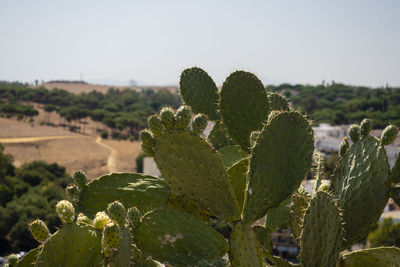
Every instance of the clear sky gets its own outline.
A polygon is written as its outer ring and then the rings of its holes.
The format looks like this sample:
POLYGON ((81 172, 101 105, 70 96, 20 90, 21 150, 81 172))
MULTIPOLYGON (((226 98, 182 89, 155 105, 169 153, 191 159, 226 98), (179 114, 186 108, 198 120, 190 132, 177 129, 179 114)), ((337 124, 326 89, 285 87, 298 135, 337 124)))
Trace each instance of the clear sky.
POLYGON ((35 79, 80 79, 81 73, 84 80, 94 81, 125 82, 135 78, 140 84, 165 85, 177 84, 181 70, 195 65, 204 68, 219 85, 234 70, 241 69, 255 73, 265 83, 279 83, 283 82, 316 84, 324 80, 371 86, 381 86, 387 84, 400 87, 400 0, 338 0, 332 1, 310 0, 298 1, 276 0, 272 1, 176 0, 145 1, 101 0, 86 1, 78 0, 0 0, 0 80, 17 80, 31 82, 35 79))

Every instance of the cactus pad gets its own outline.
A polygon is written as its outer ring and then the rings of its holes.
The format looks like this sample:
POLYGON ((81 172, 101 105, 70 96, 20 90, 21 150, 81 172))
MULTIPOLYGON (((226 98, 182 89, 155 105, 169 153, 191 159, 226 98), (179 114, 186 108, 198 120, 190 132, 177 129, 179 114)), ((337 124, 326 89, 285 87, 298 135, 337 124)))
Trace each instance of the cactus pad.
POLYGON ((399 266, 400 260, 400 249, 396 247, 378 247, 376 248, 366 249, 352 252, 344 254, 342 257, 340 266, 345 267, 362 267, 366 266, 371 267, 390 267, 399 266))
POLYGON ((175 123, 175 116, 174 111, 172 108, 168 107, 164 107, 160 112, 160 116, 162 123, 166 129, 171 129, 174 127, 175 123))
POLYGON ((189 124, 191 120, 192 114, 192 113, 189 107, 185 106, 181 106, 177 111, 175 115, 176 124, 176 128, 179 129, 185 129, 189 124))
POLYGON ((83 224, 92 225, 93 221, 92 223, 92 220, 82 213, 79 213, 77 217, 77 224, 83 224))
POLYGON ((85 172, 83 170, 79 170, 75 172, 73 176, 74 183, 81 189, 86 185, 87 180, 85 172))
POLYGON ((256 235, 253 230, 249 224, 245 224, 238 222, 234 227, 230 240, 230 248, 229 255, 232 266, 255 267, 260 267, 266 265, 263 248, 259 243, 257 239, 256 235))
POLYGON ((384 145, 389 145, 394 142, 398 134, 398 129, 397 127, 393 125, 390 125, 386 127, 382 133, 381 139, 381 143, 384 145))
POLYGON ((153 134, 155 136, 156 136, 160 135, 164 128, 162 123, 160 119, 157 115, 153 115, 148 118, 148 124, 149 128, 153 134))
POLYGON ((294 236, 299 243, 302 230, 303 220, 305 212, 308 207, 311 200, 311 195, 305 191, 304 187, 300 187, 300 188, 297 192, 293 194, 292 198, 291 211, 289 219, 289 224, 294 236))
POLYGON ((232 166, 228 169, 227 170, 227 174, 228 172, 230 178, 230 182, 234 191, 239 207, 243 207, 243 206, 245 195, 247 180, 247 173, 248 171, 249 159, 247 158, 241 160, 232 166))
POLYGON ((76 185, 72 183, 73 184, 69 184, 66 188, 66 194, 69 199, 74 202, 77 202, 79 199, 80 190, 79 189, 76 185))
POLYGON ((329 266, 334 267, 339 257, 342 235, 342 222, 339 211, 333 200, 333 197, 327 193, 319 191, 312 199, 309 206, 306 211, 304 218, 303 227, 300 244, 301 248, 300 253, 300 259, 303 266, 329 266))
POLYGON ((126 219, 126 211, 123 205, 123 204, 118 201, 111 202, 113 203, 108 204, 106 212, 112 221, 113 220, 118 223, 119 226, 122 227, 125 225, 126 219))
POLYGON ((106 257, 110 257, 115 254, 118 250, 122 237, 121 229, 118 225, 117 223, 109 221, 105 226, 104 225, 102 236, 101 245, 103 253, 106 257))
POLYGON ((31 250, 22 257, 19 261, 17 266, 20 267, 28 267, 35 266, 35 263, 39 254, 41 250, 41 247, 37 247, 37 248, 31 250))
POLYGON ((106 175, 92 181, 87 186, 81 193, 80 200, 78 204, 79 209, 89 216, 93 216, 98 212, 106 209, 108 203, 117 200, 121 202, 126 207, 136 206, 141 211, 148 211, 148 210, 162 207, 166 205, 171 190, 164 180, 152 176, 133 173, 113 173, 115 174, 106 175))
POLYGON ((94 219, 92 223, 94 228, 102 230, 106 224, 107 224, 110 219, 106 213, 104 212, 97 212, 94 219))
POLYGON ((48 229, 45 223, 41 220, 35 220, 29 224, 29 228, 32 235, 38 242, 42 243, 46 241, 50 236, 49 230, 48 229))
POLYGON ((140 211, 135 207, 130 207, 127 212, 127 216, 129 223, 135 227, 138 227, 141 222, 141 220, 140 211))
POLYGON ((265 215, 268 210, 277 207, 298 188, 306 173, 310 168, 312 161, 312 155, 314 148, 313 136, 310 124, 302 115, 296 112, 281 112, 274 117, 262 130, 256 144, 252 150, 250 161, 249 180, 247 188, 243 217, 246 222, 253 222, 265 215))
POLYGON ((155 148, 155 153, 154 157, 162 176, 172 187, 175 191, 192 200, 197 201, 205 209, 209 210, 212 214, 225 218, 235 218, 239 216, 239 212, 235 197, 231 186, 229 182, 229 178, 219 157, 206 141, 191 132, 170 130, 165 132, 157 138, 155 148))
POLYGON ((197 67, 192 67, 194 68, 187 69, 182 72, 180 79, 180 91, 184 102, 192 108, 193 112, 206 114, 210 120, 220 120, 220 115, 218 109, 219 96, 217 87, 211 77, 202 69, 197 67))
POLYGON ((356 143, 360 138, 361 131, 360 126, 356 124, 352 124, 349 128, 348 133, 353 143, 356 143))
POLYGON ((221 158, 222 162, 227 169, 229 168, 236 163, 244 158, 248 157, 249 155, 238 146, 232 145, 219 149, 217 152, 221 158))
POLYGON ((360 239, 375 225, 388 201, 389 187, 387 186, 389 171, 389 166, 384 147, 380 146, 380 140, 372 136, 366 136, 353 145, 344 156, 339 161, 332 178, 331 183, 331 187, 335 196, 338 200, 338 207, 343 210, 343 217, 345 224, 344 248, 348 247, 360 239))
POLYGON ((56 266, 99 266, 101 261, 101 249, 100 245, 101 237, 101 232, 89 226, 83 225, 77 225, 73 223, 65 225, 54 234, 51 237, 44 245, 42 250, 37 259, 36 266, 47 266, 51 267, 56 266))
POLYGON ((193 133, 198 134, 202 133, 205 129, 206 128, 208 123, 207 118, 204 114, 198 114, 194 117, 192 125, 192 129, 193 133))
POLYGON ((344 137, 340 145, 339 152, 339 156, 342 157, 344 156, 350 147, 350 145, 347 138, 348 137, 344 137))
POLYGON ((287 101, 281 94, 269 92, 267 95, 269 103, 270 110, 287 111, 289 111, 289 106, 287 101))
POLYGON ((231 138, 235 140, 244 150, 248 151, 250 147, 250 139, 249 139, 251 132, 261 129, 268 115, 269 109, 267 94, 261 81, 253 74, 241 71, 236 71, 227 78, 222 87, 220 94, 220 104, 221 116, 231 138))
POLYGON ((212 146, 215 150, 219 150, 219 149, 229 145, 233 144, 232 140, 228 137, 227 132, 225 125, 221 122, 217 122, 209 134, 207 138, 207 140, 212 146))
POLYGON ((372 128, 372 120, 370 119, 364 119, 360 124, 361 133, 362 137, 364 137, 368 135, 369 135, 370 132, 372 128))
POLYGON ((292 199, 290 196, 288 199, 283 202, 282 203, 279 207, 269 210, 266 215, 265 223, 265 227, 272 232, 273 232, 282 227, 288 226, 287 225, 289 219, 291 208, 291 203, 292 199))
POLYGON ((167 262, 172 265, 185 266, 197 263, 200 259, 212 260, 225 254, 228 249, 228 244, 222 236, 206 224, 191 215, 179 211, 167 209, 157 210, 147 214, 143 217, 142 222, 135 232, 135 240, 138 247, 152 257, 162 262, 167 262))

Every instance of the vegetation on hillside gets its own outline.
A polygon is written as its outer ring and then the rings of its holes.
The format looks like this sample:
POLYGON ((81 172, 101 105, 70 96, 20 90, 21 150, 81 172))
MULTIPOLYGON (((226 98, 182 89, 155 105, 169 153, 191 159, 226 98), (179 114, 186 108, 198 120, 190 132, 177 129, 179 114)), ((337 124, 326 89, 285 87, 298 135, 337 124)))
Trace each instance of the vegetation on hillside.
POLYGON ((37 242, 32 237, 28 229, 28 223, 35 219, 41 219, 47 223, 50 228, 54 231, 62 224, 57 216, 54 209, 55 204, 60 200, 65 198, 64 188, 72 181, 70 176, 66 174, 65 168, 55 164, 49 164, 39 161, 37 161, 25 164, 18 168, 13 165, 13 160, 12 156, 4 153, 4 148, 0 143, 0 248, 1 255, 11 251, 23 250, 27 251, 37 246, 37 242))
POLYGON ((308 113, 311 119, 316 123, 326 122, 332 125, 358 123, 364 118, 371 118, 374 122, 374 127, 379 128, 383 128, 390 123, 400 126, 400 88, 373 88, 357 86, 351 86, 332 82, 332 84, 322 84, 314 86, 310 85, 300 85, 282 84, 278 86, 265 86, 268 91, 276 91, 285 95, 292 103, 295 109, 300 109, 304 112, 308 113))

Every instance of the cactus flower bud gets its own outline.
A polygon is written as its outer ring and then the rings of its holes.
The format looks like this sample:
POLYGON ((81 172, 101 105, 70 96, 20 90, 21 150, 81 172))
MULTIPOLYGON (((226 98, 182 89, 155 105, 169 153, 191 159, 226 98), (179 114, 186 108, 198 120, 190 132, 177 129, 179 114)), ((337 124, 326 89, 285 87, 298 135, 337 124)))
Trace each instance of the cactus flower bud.
POLYGON ((344 137, 340 145, 339 152, 339 156, 342 157, 343 157, 348 150, 350 146, 349 141, 348 143, 348 138, 346 137, 344 137))
POLYGON ((361 134, 363 137, 367 136, 370 132, 372 128, 372 120, 370 119, 366 119, 362 120, 362 121, 360 125, 361 130, 361 134))
POLYGON ((123 227, 125 225, 126 213, 124 206, 119 201, 115 201, 113 202, 108 204, 107 210, 106 212, 110 219, 116 221, 120 227, 123 227))
POLYGON ((398 134, 398 129, 397 127, 393 125, 388 125, 384 130, 381 137, 381 143, 384 145, 389 145, 394 142, 398 134))
POLYGON ((192 129, 195 134, 199 134, 199 133, 203 132, 206 127, 208 122, 207 121, 207 117, 203 114, 199 114, 195 116, 192 125, 192 129))
POLYGON ((56 206, 56 212, 57 214, 60 218, 63 223, 71 223, 74 221, 75 217, 75 211, 74 207, 71 202, 70 202, 66 200, 62 200, 58 202, 56 206))
POLYGON ((157 115, 153 115, 148 118, 148 125, 150 129, 154 136, 158 136, 162 133, 163 127, 163 125, 160 119, 157 115))
POLYGON ((92 220, 88 217, 82 213, 79 213, 77 217, 77 224, 83 224, 92 225, 92 220))
POLYGON ((185 129, 188 125, 190 122, 192 115, 192 113, 189 107, 185 106, 181 106, 177 111, 175 115, 176 124, 176 128, 179 129, 185 129))
POLYGON ((101 244, 103 251, 103 252, 106 257, 110 257, 111 256, 118 250, 121 239, 121 230, 117 223, 112 222, 108 222, 104 227, 103 229, 103 233, 102 237, 101 244))
POLYGON ((135 207, 130 207, 127 212, 127 216, 129 223, 133 225, 134 227, 138 227, 138 226, 141 222, 141 218, 139 210, 135 207))
POLYGON ((169 107, 165 107, 161 110, 160 115, 160 117, 162 122, 166 129, 171 129, 173 128, 175 124, 174 113, 173 109, 169 107))
POLYGON ((17 267, 18 263, 18 258, 16 254, 12 254, 8 256, 8 260, 9 264, 10 267, 17 267))
POLYGON ((45 223, 41 220, 35 220, 29 224, 29 228, 32 235, 38 242, 42 243, 46 241, 49 237, 50 235, 49 231, 45 223))
POLYGON ((68 197, 71 201, 77 202, 79 199, 80 190, 79 189, 75 184, 71 183, 66 188, 66 193, 68 197))
POLYGON ((103 228, 107 223, 110 219, 106 213, 104 212, 97 212, 93 221, 93 227, 97 229, 103 229, 103 228))
POLYGON ((355 124, 352 124, 349 128, 348 133, 353 143, 355 143, 359 140, 361 131, 359 125, 355 124))
POLYGON ((73 178, 74 182, 78 187, 79 189, 83 189, 81 188, 85 187, 87 180, 85 172, 82 170, 77 170, 74 174, 73 178))

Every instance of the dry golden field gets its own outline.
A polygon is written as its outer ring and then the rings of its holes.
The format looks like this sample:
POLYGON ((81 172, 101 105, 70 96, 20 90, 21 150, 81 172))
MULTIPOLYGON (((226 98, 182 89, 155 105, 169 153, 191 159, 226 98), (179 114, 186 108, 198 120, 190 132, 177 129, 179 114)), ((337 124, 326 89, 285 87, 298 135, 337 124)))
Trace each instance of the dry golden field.
MULTIPOLYGON (((84 133, 74 133, 61 127, 56 127, 40 125, 40 122, 48 119, 44 112, 40 111, 40 115, 35 120, 32 124, 14 119, 10 119, 0 118, 0 141, 5 147, 5 152, 11 154, 14 158, 14 162, 17 167, 24 163, 36 160, 41 160, 51 163, 57 163, 66 167, 67 172, 71 174, 78 169, 83 169, 91 179, 110 172, 116 172, 134 171, 136 167, 135 160, 137 156, 141 151, 139 142, 104 140, 93 134, 93 123, 88 121, 84 133)), ((50 122, 57 124, 59 119, 57 114, 53 113, 50 117, 50 122)))

